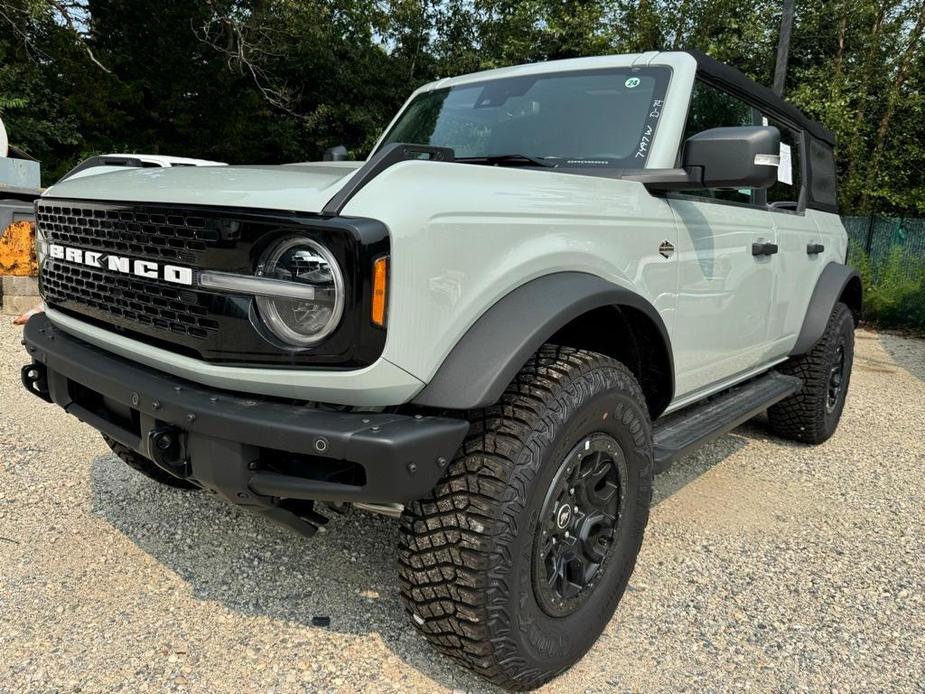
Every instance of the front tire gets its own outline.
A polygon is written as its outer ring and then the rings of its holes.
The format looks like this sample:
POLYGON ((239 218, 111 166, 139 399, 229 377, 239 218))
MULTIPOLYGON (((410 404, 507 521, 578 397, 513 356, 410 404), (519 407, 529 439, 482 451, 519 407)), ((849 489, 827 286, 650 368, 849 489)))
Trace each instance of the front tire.
POLYGON ((400 553, 401 594, 413 624, 438 649, 499 686, 521 690, 537 687, 570 667, 591 647, 611 618, 632 573, 648 517, 653 475, 651 426, 642 391, 629 369, 607 356, 569 348, 545 346, 523 367, 498 404, 474 415, 470 434, 448 472, 429 497, 411 503, 403 514, 400 553))
POLYGON ((838 425, 845 404, 853 362, 854 346, 854 319, 849 308, 844 303, 836 303, 822 336, 809 352, 791 359, 779 368, 782 373, 799 377, 804 381, 800 391, 767 409, 770 427, 777 435, 794 440, 812 444, 819 444, 831 437, 838 425))

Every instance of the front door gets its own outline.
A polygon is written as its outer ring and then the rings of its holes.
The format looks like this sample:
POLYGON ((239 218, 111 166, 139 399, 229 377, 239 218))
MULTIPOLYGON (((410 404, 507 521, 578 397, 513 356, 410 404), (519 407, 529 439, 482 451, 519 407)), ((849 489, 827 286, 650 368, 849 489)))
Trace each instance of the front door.
MULTIPOLYGON (((746 189, 716 189, 669 196, 678 227, 679 291, 674 333, 679 345, 676 360, 676 402, 694 398, 764 366, 774 357, 774 336, 770 327, 775 290, 776 254, 776 231, 761 191, 746 189)), ((756 125, 761 123, 761 113, 736 97, 699 79, 695 83, 684 139, 709 128, 756 125)))
POLYGON ((683 348, 676 351, 676 394, 679 398, 708 390, 712 386, 746 373, 769 360, 772 350, 769 326, 775 286, 775 255, 769 254, 755 255, 753 245, 776 244, 776 238, 769 211, 730 203, 678 196, 669 200, 678 224, 679 290, 675 323, 675 339, 683 348))

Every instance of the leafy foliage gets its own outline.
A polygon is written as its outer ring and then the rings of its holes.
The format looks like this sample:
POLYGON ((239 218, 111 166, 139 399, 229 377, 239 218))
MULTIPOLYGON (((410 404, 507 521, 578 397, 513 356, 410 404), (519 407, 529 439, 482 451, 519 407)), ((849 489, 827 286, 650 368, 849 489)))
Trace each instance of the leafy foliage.
MULTIPOLYGON (((517 63, 610 53, 696 47, 770 85, 772 78, 781 3, 777 0, 637 0, 160 0, 155 6, 146 0, 0 0, 0 111, 15 142, 42 160, 47 180, 53 180, 83 157, 108 151, 146 151, 254 163, 315 159, 328 146, 344 143, 358 156, 364 155, 409 93, 417 86, 441 77, 517 63)), ((925 215, 925 0, 802 0, 797 4, 786 96, 837 133, 842 208, 845 212, 925 215)))
POLYGON ((868 255, 860 247, 852 246, 848 263, 857 269, 864 288, 864 319, 880 327, 903 328, 925 331, 925 259, 913 259, 898 245, 892 248, 884 261, 875 270, 868 255))

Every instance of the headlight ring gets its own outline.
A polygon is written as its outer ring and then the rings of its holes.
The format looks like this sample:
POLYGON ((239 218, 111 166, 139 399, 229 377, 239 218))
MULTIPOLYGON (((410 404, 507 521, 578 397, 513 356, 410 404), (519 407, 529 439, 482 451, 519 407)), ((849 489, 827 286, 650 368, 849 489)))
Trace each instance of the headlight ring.
POLYGON ((345 299, 345 287, 341 269, 333 255, 327 248, 313 240, 299 237, 290 237, 270 247, 259 262, 255 276, 313 288, 313 298, 295 298, 259 295, 255 296, 259 317, 274 335, 288 344, 300 347, 312 346, 322 341, 335 330, 343 314, 345 299))

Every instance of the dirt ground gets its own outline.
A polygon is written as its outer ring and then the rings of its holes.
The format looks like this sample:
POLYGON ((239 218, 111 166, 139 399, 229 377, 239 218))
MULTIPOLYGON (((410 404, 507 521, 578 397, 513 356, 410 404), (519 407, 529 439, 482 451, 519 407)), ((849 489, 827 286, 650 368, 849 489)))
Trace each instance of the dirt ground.
MULTIPOLYGON (((0 691, 219 691, 486 691, 486 684, 438 656, 408 625, 398 599, 396 572, 397 522, 355 511, 334 519, 325 534, 308 541, 201 494, 161 488, 115 460, 92 429, 26 393, 19 384, 19 368, 25 361, 16 327, 0 326, 0 691)), ((925 341, 860 331, 849 398, 840 430, 823 447, 811 448, 772 438, 759 418, 680 462, 656 480, 656 497, 644 547, 628 592, 603 637, 576 667, 546 687, 548 691, 925 691, 925 341)))

